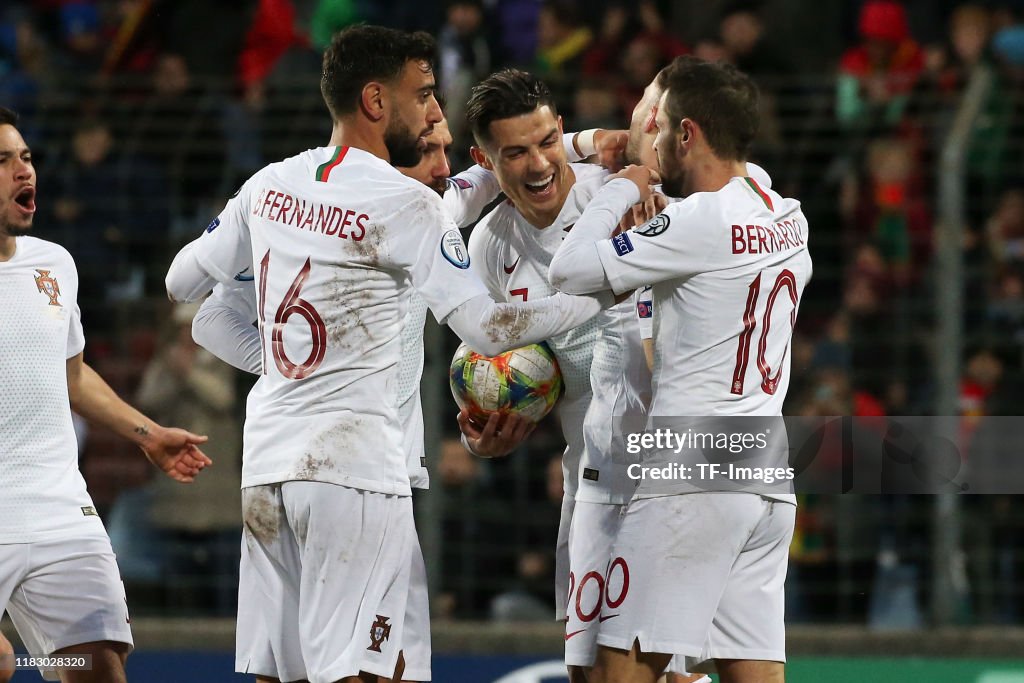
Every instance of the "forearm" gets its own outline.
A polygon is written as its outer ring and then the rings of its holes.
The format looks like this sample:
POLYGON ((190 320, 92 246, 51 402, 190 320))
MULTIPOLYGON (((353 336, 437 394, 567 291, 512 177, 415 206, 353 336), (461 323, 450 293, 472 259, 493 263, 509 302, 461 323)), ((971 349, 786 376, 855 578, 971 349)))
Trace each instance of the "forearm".
POLYGON ((555 255, 549 268, 549 279, 553 287, 569 294, 583 294, 611 289, 597 250, 597 243, 611 237, 623 215, 640 199, 639 189, 628 179, 615 179, 606 184, 598 194, 589 204, 555 255))
POLYGON ((485 294, 471 299, 460 306, 447 318, 446 323, 474 350, 486 356, 493 356, 509 350, 545 340, 579 326, 613 304, 613 298, 609 292, 603 292, 594 295, 582 296, 572 296, 561 293, 534 301, 518 303, 496 303, 485 294))
POLYGON ((241 311, 227 306, 208 305, 204 303, 192 322, 192 333, 194 341, 218 358, 241 370, 255 374, 262 373, 262 352, 259 331, 241 311))
POLYGON ((76 386, 69 385, 71 406, 74 411, 92 423, 104 426, 120 436, 137 444, 141 447, 145 447, 153 433, 164 428, 121 399, 105 381, 89 366, 83 363, 76 386))

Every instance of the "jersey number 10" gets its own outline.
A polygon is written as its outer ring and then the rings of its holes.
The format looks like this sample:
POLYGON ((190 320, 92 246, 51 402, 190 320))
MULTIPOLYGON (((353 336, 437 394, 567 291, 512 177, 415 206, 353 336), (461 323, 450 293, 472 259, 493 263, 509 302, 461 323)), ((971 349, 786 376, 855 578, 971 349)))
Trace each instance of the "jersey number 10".
MULTIPOLYGON (((762 380, 760 387, 766 394, 774 395, 782 372, 782 360, 774 376, 766 358, 767 336, 770 328, 772 311, 779 293, 786 287, 793 307, 790 317, 790 337, 796 318, 798 299, 796 279, 791 270, 783 269, 778 276, 768 297, 757 348, 757 364, 762 380)), ((755 311, 760 291, 761 273, 748 285, 748 294, 743 319, 743 330, 739 338, 735 367, 731 385, 731 394, 743 395, 744 380, 749 358, 751 341, 756 325, 755 311)))
MULTIPOLYGON (((290 285, 285 297, 276 310, 271 333, 271 348, 276 367, 283 376, 289 379, 304 379, 314 372, 321 364, 325 356, 327 335, 325 323, 312 304, 299 296, 304 283, 309 275, 311 263, 308 257, 302 268, 290 285), (292 315, 300 315, 309 325, 312 336, 312 347, 307 358, 300 364, 296 364, 287 357, 283 336, 285 324, 292 315)), ((262 340, 267 341, 264 332, 266 324, 265 312, 266 302, 266 291, 271 252, 268 250, 260 263, 259 288, 259 323, 262 340)), ((263 374, 267 373, 266 356, 266 343, 263 343, 263 374)))

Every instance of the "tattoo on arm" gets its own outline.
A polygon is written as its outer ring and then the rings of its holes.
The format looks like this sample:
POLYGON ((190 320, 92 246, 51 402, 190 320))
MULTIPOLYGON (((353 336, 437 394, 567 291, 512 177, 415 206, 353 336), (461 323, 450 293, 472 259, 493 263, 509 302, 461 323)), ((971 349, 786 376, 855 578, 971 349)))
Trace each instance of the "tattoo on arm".
POLYGON ((135 427, 134 431, 138 434, 142 436, 148 436, 150 432, 147 426, 143 425, 138 425, 140 426, 135 427))

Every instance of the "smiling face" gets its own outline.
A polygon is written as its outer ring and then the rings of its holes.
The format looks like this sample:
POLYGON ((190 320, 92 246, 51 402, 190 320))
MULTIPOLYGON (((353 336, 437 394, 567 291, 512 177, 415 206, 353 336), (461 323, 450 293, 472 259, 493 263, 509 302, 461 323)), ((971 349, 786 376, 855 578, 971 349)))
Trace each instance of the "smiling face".
POLYGON ((416 166, 398 168, 403 174, 420 182, 429 187, 442 196, 447 188, 447 181, 451 171, 448 156, 448 150, 453 143, 453 139, 445 119, 434 126, 433 132, 425 138, 425 147, 422 152, 421 160, 416 166))
POLYGON ((35 209, 35 194, 36 176, 32 161, 31 153, 21 135, 13 125, 0 125, 0 239, 27 234, 31 230, 35 209))
POLYGON ((494 172, 504 193, 531 224, 540 228, 549 226, 557 217, 571 188, 574 178, 570 169, 562 142, 562 122, 548 105, 543 105, 526 114, 493 121, 488 128, 488 137, 483 148, 473 147, 474 159, 484 167, 494 172))
POLYGON ((385 133, 384 141, 389 154, 391 163, 397 166, 412 167, 419 163, 425 145, 424 140, 443 118, 440 107, 434 95, 436 84, 430 64, 423 60, 411 60, 406 63, 400 76, 389 88, 390 116, 385 133))

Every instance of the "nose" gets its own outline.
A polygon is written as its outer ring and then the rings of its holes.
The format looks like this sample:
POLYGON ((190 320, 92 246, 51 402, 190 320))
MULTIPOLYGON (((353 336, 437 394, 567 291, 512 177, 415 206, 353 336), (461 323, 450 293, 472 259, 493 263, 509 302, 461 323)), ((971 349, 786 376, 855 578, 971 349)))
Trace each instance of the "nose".
POLYGON ((443 121, 443 114, 439 104, 435 96, 432 94, 430 98, 430 102, 428 103, 427 120, 428 124, 433 125, 443 121))
POLYGON ((34 169, 31 163, 23 160, 19 157, 15 162, 15 180, 29 180, 33 175, 34 169))
POLYGON ((542 172, 546 170, 549 165, 548 159, 546 157, 539 148, 530 151, 529 162, 529 169, 533 172, 542 172))
POLYGON ((450 164, 446 156, 434 167, 432 175, 436 179, 447 179, 451 174, 450 164))

